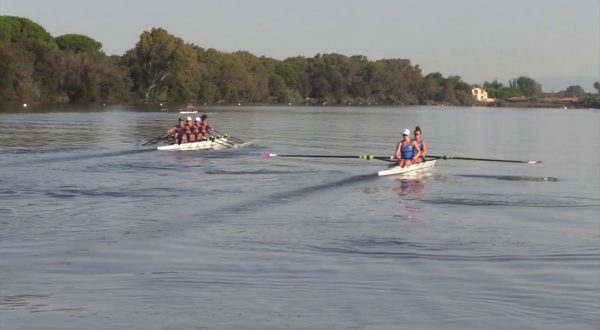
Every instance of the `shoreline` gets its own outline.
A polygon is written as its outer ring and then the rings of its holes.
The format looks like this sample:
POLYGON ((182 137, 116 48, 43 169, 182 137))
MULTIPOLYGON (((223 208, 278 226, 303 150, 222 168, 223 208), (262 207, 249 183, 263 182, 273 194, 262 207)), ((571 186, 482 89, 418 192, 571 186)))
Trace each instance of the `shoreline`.
MULTIPOLYGON (((579 103, 535 102, 512 102, 500 101, 502 102, 485 103, 475 102, 469 105, 431 104, 368 104, 354 103, 344 104, 310 103, 299 104, 289 103, 270 103, 266 102, 254 103, 222 103, 199 105, 194 108, 200 113, 202 109, 216 108, 273 107, 330 107, 334 108, 345 107, 423 107, 492 108, 553 109, 573 110, 580 109, 589 109, 600 110, 600 107, 587 107, 579 103)), ((35 112, 35 110, 53 108, 64 110, 75 108, 79 111, 84 110, 97 111, 101 109, 118 106, 144 108, 142 107, 157 108, 153 110, 168 112, 185 111, 187 103, 152 102, 138 101, 133 102, 71 102, 67 103, 55 102, 36 102, 32 103, 0 102, 0 112, 25 111, 35 112)))

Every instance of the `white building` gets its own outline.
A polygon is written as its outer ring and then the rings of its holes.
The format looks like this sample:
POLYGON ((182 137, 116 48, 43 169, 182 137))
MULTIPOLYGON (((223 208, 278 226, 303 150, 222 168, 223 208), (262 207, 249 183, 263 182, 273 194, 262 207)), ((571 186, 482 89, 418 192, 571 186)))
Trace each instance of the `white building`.
POLYGON ((488 95, 486 90, 479 87, 473 87, 471 91, 473 97, 476 101, 481 102, 492 102, 496 100, 492 98, 488 98, 488 95))

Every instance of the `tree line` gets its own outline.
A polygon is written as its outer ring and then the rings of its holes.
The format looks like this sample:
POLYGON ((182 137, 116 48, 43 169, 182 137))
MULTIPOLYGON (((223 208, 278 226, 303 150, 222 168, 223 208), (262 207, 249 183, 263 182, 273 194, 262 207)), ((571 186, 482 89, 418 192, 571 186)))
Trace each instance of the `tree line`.
MULTIPOLYGON (((102 51, 102 44, 85 35, 71 34, 53 37, 40 25, 26 18, 0 15, 0 101, 9 102, 137 102, 193 102, 213 104, 253 103, 400 105, 423 104, 472 105, 471 86, 458 76, 445 77, 437 72, 424 75, 419 65, 413 65, 408 59, 385 59, 372 61, 363 56, 348 56, 337 54, 318 54, 313 57, 292 57, 282 60, 256 56, 246 51, 227 53, 190 44, 160 28, 154 28, 141 34, 138 43, 121 56, 107 56, 102 51)), ((518 77, 505 86, 496 81, 483 83, 491 97, 530 96, 541 93, 541 86, 528 77, 518 77)))

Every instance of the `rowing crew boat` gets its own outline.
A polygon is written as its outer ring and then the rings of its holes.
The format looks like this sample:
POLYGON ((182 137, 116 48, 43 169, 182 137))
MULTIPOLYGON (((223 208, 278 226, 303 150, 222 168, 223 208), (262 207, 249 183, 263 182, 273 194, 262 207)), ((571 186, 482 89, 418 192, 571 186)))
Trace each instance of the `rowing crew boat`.
POLYGON ((433 169, 437 160, 426 160, 426 161, 419 163, 409 165, 404 167, 396 166, 390 168, 385 170, 379 171, 378 174, 380 176, 395 175, 419 171, 425 171, 433 169))
POLYGON ((217 150, 229 147, 231 146, 231 142, 228 142, 228 137, 211 137, 207 140, 198 141, 187 143, 178 144, 174 144, 163 146, 157 147, 157 150, 166 151, 184 151, 207 150, 217 150))

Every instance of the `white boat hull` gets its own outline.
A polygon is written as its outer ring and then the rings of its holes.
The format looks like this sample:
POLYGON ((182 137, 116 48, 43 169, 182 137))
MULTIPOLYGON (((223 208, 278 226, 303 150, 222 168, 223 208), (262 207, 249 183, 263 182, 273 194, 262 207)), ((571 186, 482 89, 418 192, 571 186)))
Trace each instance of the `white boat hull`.
POLYGON ((227 142, 227 138, 218 138, 213 141, 209 140, 192 142, 189 143, 175 144, 157 147, 158 150, 165 151, 185 151, 208 150, 216 150, 226 148, 231 146, 231 142, 227 142))
POLYGON ((425 171, 433 169, 437 160, 427 160, 427 161, 415 164, 410 165, 405 167, 395 166, 385 170, 379 171, 378 174, 380 176, 395 175, 412 172, 421 171, 425 171))

